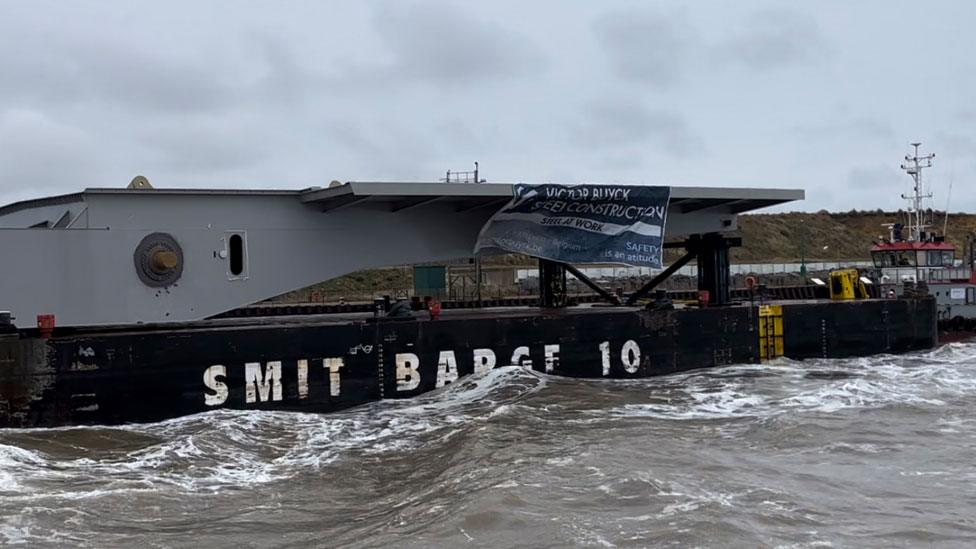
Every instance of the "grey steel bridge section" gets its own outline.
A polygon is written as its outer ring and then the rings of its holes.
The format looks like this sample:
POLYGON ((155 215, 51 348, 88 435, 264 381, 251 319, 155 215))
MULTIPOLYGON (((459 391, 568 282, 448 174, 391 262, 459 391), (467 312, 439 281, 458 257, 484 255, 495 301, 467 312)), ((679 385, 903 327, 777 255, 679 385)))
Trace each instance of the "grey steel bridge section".
MULTIPOLYGON (((291 190, 91 189, 82 192, 15 203, 0 208, 0 310, 11 310, 18 326, 31 326, 38 314, 55 314, 59 326, 176 322, 201 319, 361 269, 470 257, 479 229, 512 195, 511 184, 351 182, 327 188, 291 190), (168 233, 182 247, 183 269, 180 279, 167 287, 148 287, 137 274, 133 256, 141 240, 151 233, 168 233), (235 234, 243 239, 244 262, 241 274, 231 272, 229 240, 235 234)), ((666 237, 735 231, 737 214, 803 198, 803 190, 690 187, 673 187, 666 237)))

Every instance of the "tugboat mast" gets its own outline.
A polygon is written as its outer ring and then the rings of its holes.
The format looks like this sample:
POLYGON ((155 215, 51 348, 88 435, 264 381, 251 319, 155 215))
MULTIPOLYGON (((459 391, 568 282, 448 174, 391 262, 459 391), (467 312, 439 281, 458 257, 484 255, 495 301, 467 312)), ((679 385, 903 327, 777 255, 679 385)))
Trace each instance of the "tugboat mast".
POLYGON ((919 157, 919 150, 920 142, 911 143, 914 149, 914 154, 905 156, 905 163, 899 166, 913 178, 914 184, 914 192, 912 196, 901 195, 903 199, 909 200, 913 203, 909 210, 909 240, 917 242, 922 241, 922 230, 924 226, 922 218, 922 199, 931 198, 931 194, 923 195, 921 189, 922 169, 932 167, 932 159, 936 157, 934 153, 919 157))

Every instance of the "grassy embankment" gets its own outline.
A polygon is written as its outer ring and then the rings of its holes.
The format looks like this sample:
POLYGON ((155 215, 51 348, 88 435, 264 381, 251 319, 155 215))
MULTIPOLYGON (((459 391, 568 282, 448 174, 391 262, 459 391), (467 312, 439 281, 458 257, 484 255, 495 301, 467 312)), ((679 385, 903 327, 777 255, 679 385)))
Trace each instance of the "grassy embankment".
MULTIPOLYGON (((869 259, 869 250, 872 241, 883 235, 887 238, 887 230, 882 224, 903 220, 904 215, 897 212, 855 211, 843 213, 820 212, 816 213, 794 212, 788 213, 743 215, 738 218, 744 246, 733 251, 733 261, 749 263, 793 261, 799 259, 805 238, 805 255, 807 259, 828 261, 837 260, 869 259)), ((949 214, 948 229, 948 239, 961 252, 969 235, 976 231, 976 214, 949 214)), ((931 215, 937 228, 941 232, 944 214, 931 215)))

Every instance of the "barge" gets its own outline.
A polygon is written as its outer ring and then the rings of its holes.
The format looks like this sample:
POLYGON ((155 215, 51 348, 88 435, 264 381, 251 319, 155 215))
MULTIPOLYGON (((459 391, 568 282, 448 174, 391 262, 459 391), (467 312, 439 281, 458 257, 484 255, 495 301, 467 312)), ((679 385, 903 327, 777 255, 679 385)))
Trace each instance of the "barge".
POLYGON ((412 397, 495 367, 514 365, 561 377, 626 379, 777 358, 846 357, 927 349, 937 344, 935 300, 916 295, 887 299, 769 301, 761 292, 733 301, 729 286, 729 248, 735 245, 738 214, 802 198, 802 190, 672 187, 656 233, 645 224, 622 230, 656 235, 663 246, 686 252, 640 290, 622 299, 590 282, 570 263, 540 258, 541 290, 536 307, 409 311, 257 317, 235 317, 230 311, 325 279, 366 268, 470 256, 489 222, 524 189, 505 184, 403 183, 347 183, 298 191, 156 190, 140 177, 127 189, 95 189, 0 207, 0 251, 6 259, 0 288, 0 340, 0 428, 155 421, 220 408, 329 412, 380 399, 412 397), (700 299, 698 304, 642 303, 657 285, 690 260, 698 261, 700 299), (577 276, 605 298, 606 304, 572 305, 565 294, 566 276, 577 276))

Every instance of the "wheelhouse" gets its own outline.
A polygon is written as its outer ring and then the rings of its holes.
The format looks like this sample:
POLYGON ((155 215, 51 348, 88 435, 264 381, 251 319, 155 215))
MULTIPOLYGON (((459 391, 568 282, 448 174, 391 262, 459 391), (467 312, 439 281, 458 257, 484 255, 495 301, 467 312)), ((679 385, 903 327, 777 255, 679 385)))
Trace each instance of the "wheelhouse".
POLYGON ((955 251, 952 245, 945 243, 894 243, 877 245, 872 248, 871 255, 875 268, 917 267, 955 267, 955 251))

